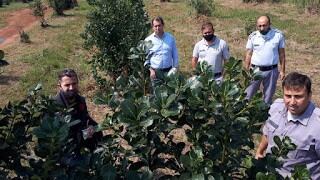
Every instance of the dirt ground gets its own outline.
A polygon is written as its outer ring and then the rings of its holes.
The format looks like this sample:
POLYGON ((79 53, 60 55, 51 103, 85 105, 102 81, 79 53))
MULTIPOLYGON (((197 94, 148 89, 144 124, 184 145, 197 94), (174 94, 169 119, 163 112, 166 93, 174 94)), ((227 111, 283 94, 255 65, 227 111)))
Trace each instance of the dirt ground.
POLYGON ((10 13, 6 20, 7 24, 7 26, 1 29, 0 30, 0 49, 3 48, 16 40, 19 36, 19 32, 23 30, 27 30, 31 28, 33 25, 37 23, 37 19, 36 17, 32 15, 32 13, 31 9, 23 9, 18 11, 10 13))

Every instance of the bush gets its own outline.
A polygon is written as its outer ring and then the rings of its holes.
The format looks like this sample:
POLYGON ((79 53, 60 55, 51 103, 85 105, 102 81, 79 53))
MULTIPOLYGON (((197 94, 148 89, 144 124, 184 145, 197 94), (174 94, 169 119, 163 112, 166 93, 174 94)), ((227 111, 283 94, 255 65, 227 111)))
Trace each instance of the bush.
POLYGON ((39 17, 41 27, 46 28, 44 27, 48 27, 48 25, 46 21, 44 15, 45 17, 45 9, 46 9, 42 2, 42 0, 36 0, 31 4, 30 5, 31 10, 32 8, 33 14, 34 16, 39 17))
MULTIPOLYGON (((261 94, 256 95, 251 101, 245 100, 244 88, 251 78, 255 78, 256 74, 249 74, 241 70, 241 61, 231 58, 225 68, 226 72, 224 81, 218 86, 212 78, 212 73, 205 63, 199 65, 193 77, 186 78, 180 74, 173 74, 167 77, 166 83, 156 88, 154 95, 143 95, 140 85, 141 81, 139 73, 117 79, 117 90, 110 94, 112 98, 100 99, 100 103, 108 103, 112 110, 100 126, 110 132, 104 138, 100 148, 92 154, 83 149, 80 157, 70 160, 69 157, 73 157, 72 151, 75 145, 68 135, 69 127, 77 121, 68 115, 69 109, 60 109, 46 96, 39 95, 40 85, 31 91, 26 99, 16 103, 10 103, 0 111, 0 179, 68 179, 72 180, 99 179, 169 179, 173 178, 188 179, 280 179, 275 168, 282 164, 276 159, 284 156, 296 147, 286 136, 282 139, 275 137, 276 147, 272 149, 273 154, 269 154, 261 160, 254 160, 251 153, 254 146, 252 133, 258 133, 261 125, 267 117, 268 106, 262 101, 261 94)), ((144 51, 147 46, 140 45, 132 50, 132 57, 137 64, 145 56, 144 51)), ((298 166, 293 174, 295 179, 308 179, 308 172, 304 166, 298 166)))
POLYGON ((90 62, 94 76, 100 86, 102 87, 108 84, 106 77, 107 76, 111 77, 113 84, 117 76, 123 73, 128 74, 132 73, 132 68, 136 66, 128 57, 130 54, 130 48, 136 46, 140 40, 145 38, 149 30, 148 17, 144 9, 143 0, 87 0, 92 7, 93 11, 88 16, 88 22, 85 28, 85 32, 81 35, 85 40, 85 48, 93 50, 94 55, 90 62))
POLYGON ((64 11, 66 6, 65 1, 66 0, 49 0, 49 3, 50 7, 51 7, 55 10, 56 14, 62 16, 60 15, 64 15, 64 14, 63 10, 64 11))
POLYGON ((19 32, 20 36, 20 42, 25 43, 31 43, 29 35, 23 30, 19 32))
POLYGON ((213 15, 214 10, 215 8, 213 0, 188 0, 188 4, 196 11, 197 15, 205 15, 209 16, 213 15))

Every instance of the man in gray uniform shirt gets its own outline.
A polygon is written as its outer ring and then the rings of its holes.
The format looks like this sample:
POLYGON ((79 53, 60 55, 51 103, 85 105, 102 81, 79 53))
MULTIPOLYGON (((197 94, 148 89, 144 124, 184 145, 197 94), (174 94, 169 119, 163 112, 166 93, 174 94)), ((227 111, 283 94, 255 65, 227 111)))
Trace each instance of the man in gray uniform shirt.
POLYGON ((305 75, 294 72, 287 75, 282 83, 283 93, 283 99, 276 99, 269 110, 269 117, 264 126, 262 138, 256 153, 256 158, 258 159, 264 157, 264 152, 271 153, 271 149, 275 144, 273 140, 274 136, 278 136, 282 138, 287 135, 297 147, 296 150, 290 151, 287 156, 283 161, 284 162, 281 168, 277 169, 280 174, 284 177, 291 176, 291 172, 294 168, 295 165, 301 164, 305 164, 310 172, 311 178, 316 180, 320 179, 320 109, 316 107, 314 103, 311 102, 311 80, 305 75))
POLYGON ((228 60, 230 56, 229 53, 229 49, 227 43, 223 40, 214 35, 214 31, 213 24, 210 22, 204 22, 201 28, 203 38, 201 41, 197 42, 194 48, 193 52, 192 63, 192 68, 196 68, 198 62, 206 61, 211 67, 214 77, 214 79, 218 82, 222 80, 223 68, 224 61, 228 60))
POLYGON ((271 28, 271 22, 269 16, 262 16, 257 19, 256 27, 257 25, 257 31, 255 31, 249 36, 246 47, 247 50, 244 65, 246 69, 254 68, 258 68, 261 72, 263 78, 261 80, 253 81, 246 90, 248 99, 251 99, 259 89, 262 82, 263 88, 264 100, 266 103, 271 104, 273 95, 275 94, 277 81, 280 72, 280 78, 282 81, 285 76, 285 39, 283 33, 277 29, 271 28), (278 64, 280 61, 280 68, 278 72, 278 64))

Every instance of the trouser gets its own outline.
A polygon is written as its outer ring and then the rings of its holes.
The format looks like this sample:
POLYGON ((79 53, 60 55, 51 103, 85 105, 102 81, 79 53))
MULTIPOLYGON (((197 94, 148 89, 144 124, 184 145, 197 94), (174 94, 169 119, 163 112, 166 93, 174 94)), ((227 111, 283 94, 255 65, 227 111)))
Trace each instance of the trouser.
POLYGON ((154 88, 158 86, 159 86, 164 83, 165 79, 165 78, 170 70, 172 68, 167 68, 163 70, 157 69, 155 70, 156 76, 156 78, 152 79, 151 80, 152 88, 154 92, 154 88))
POLYGON ((278 76, 279 76, 279 73, 277 68, 274 68, 274 69, 267 71, 260 71, 262 76, 262 79, 253 81, 250 82, 250 84, 245 91, 247 94, 247 99, 251 99, 256 93, 259 89, 262 82, 263 88, 263 94, 264 102, 271 105, 273 96, 275 94, 278 76))

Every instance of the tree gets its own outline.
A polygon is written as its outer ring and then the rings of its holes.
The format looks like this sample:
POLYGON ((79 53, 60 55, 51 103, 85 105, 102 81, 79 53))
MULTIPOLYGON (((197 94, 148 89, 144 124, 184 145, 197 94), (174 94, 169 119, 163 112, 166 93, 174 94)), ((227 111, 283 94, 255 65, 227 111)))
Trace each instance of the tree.
POLYGON ((105 76, 110 76, 114 83, 116 78, 123 73, 130 74, 134 66, 136 66, 128 57, 130 53, 130 48, 136 46, 141 39, 144 39, 148 32, 149 27, 147 14, 144 10, 143 0, 88 0, 88 2, 94 9, 88 14, 88 22, 85 28, 85 32, 81 35, 85 40, 85 46, 87 49, 91 49, 94 54, 90 62, 94 76, 100 86, 105 86, 108 84, 105 76))

